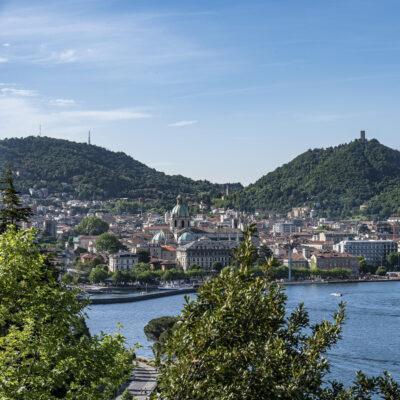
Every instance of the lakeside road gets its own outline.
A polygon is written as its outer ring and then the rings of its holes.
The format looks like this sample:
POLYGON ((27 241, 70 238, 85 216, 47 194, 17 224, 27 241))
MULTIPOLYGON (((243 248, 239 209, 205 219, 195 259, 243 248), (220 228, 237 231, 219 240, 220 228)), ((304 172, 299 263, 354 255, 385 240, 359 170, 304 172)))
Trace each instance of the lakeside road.
MULTIPOLYGON (((127 387, 128 391, 133 395, 135 399, 140 400, 148 400, 151 394, 155 389, 157 385, 157 378, 158 374, 157 369, 141 361, 138 361, 137 365, 133 371, 127 387)), ((117 400, 121 399, 122 394, 115 399, 117 400)))
MULTIPOLYGON (((134 296, 128 296, 108 297, 105 293, 103 298, 91 298, 90 303, 94 305, 105 304, 112 304, 136 302, 148 300, 158 299, 158 298, 174 296, 185 294, 197 293, 197 288, 185 288, 183 289, 172 289, 149 293, 141 294, 134 296)), ((384 283, 387 282, 400 281, 400 278, 375 278, 371 279, 354 279, 332 280, 314 280, 292 281, 277 281, 277 283, 284 286, 307 285, 321 285, 338 284, 361 283, 375 283, 380 282, 384 283)))

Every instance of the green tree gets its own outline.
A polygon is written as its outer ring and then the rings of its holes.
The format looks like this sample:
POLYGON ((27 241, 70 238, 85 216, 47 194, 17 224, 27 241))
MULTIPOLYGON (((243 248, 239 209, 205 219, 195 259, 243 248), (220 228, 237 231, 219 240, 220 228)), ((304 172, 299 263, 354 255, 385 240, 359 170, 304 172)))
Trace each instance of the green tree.
POLYGON ((177 269, 169 269, 171 270, 166 270, 161 277, 162 280, 165 281, 169 281, 180 280, 185 279, 186 276, 183 270, 177 269))
POLYGON ((6 168, 0 181, 1 186, 0 190, 2 197, 1 203, 3 207, 0 211, 0 233, 4 232, 9 224, 18 227, 19 222, 27 222, 33 213, 31 208, 27 207, 22 207, 18 193, 14 186, 13 174, 11 168, 6 168))
POLYGON ((108 277, 108 273, 103 267, 99 266, 97 267, 95 267, 91 270, 88 278, 91 283, 100 283, 105 281, 108 277))
POLYGON ((387 263, 391 270, 395 270, 396 271, 400 269, 400 253, 396 252, 392 253, 390 253, 387 257, 387 263))
POLYGON ((72 284, 74 279, 72 275, 68 273, 67 273, 63 275, 61 279, 63 283, 67 285, 72 284))
POLYGON ((75 231, 79 234, 86 235, 99 235, 108 231, 109 227, 109 226, 106 222, 99 218, 94 216, 90 216, 83 218, 81 222, 75 227, 75 231))
POLYGON ((122 400, 133 400, 134 398, 132 394, 130 393, 128 389, 125 389, 120 398, 122 400))
POLYGON ((220 275, 205 283, 199 290, 197 299, 187 302, 179 319, 165 345, 164 360, 160 370, 159 386, 160 396, 166 400, 178 399, 215 400, 239 400, 267 399, 298 400, 371 399, 363 393, 380 392, 387 399, 396 400, 400 393, 398 385, 388 376, 370 379, 359 373, 355 385, 348 389, 336 382, 329 385, 325 378, 330 369, 326 353, 340 338, 344 314, 344 304, 340 305, 331 322, 325 321, 312 325, 302 303, 288 316, 285 307, 286 298, 283 289, 263 276, 252 276, 251 269, 256 251, 250 238, 254 227, 246 232, 244 241, 236 254, 238 258, 238 268, 223 269, 220 275))
POLYGON ((2 377, 0 387, 0 398, 6 400, 68 399, 81 400, 108 400, 129 375, 132 365, 132 352, 124 348, 124 339, 120 334, 112 335, 89 336, 82 325, 83 311, 87 303, 79 299, 76 291, 67 289, 58 283, 51 268, 45 263, 45 257, 41 255, 35 243, 35 233, 31 230, 18 231, 14 228, 9 228, 0 238, 0 376, 2 377))
POLYGON ((154 341, 158 341, 163 333, 168 330, 171 330, 177 321, 179 317, 169 316, 164 316, 150 320, 144 327, 144 332, 148 340, 154 341))
POLYGON ((126 247, 120 242, 116 236, 110 233, 106 232, 98 236, 97 240, 96 241, 96 249, 99 251, 106 251, 110 253, 116 253, 120 250, 126 250, 126 247))
POLYGON ((377 268, 375 274, 381 276, 385 276, 387 272, 386 268, 383 266, 381 266, 377 268))

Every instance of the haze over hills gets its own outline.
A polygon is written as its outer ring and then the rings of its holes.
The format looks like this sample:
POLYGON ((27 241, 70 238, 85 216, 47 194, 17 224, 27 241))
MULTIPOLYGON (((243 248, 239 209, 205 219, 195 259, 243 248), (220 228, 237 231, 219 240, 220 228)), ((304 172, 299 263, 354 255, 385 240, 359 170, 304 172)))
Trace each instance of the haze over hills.
MULTIPOLYGON (((14 138, 0 140, 0 166, 11 163, 13 170, 18 171, 17 188, 23 192, 28 192, 29 188, 48 188, 50 192, 68 192, 81 199, 107 199, 128 197, 133 200, 143 199, 155 206, 164 207, 169 207, 175 202, 175 198, 179 193, 195 199, 218 196, 224 193, 227 185, 215 184, 205 181, 196 181, 179 175, 171 176, 148 167, 122 152, 114 152, 97 146, 46 137, 14 138)), ((229 189, 233 190, 243 187, 239 184, 231 184, 229 189)))
POLYGON ((359 139, 346 144, 328 148, 308 150, 288 163, 267 174, 241 191, 234 193, 229 199, 229 204, 241 209, 253 210, 261 209, 284 213, 294 207, 307 205, 317 210, 319 216, 334 217, 348 217, 362 214, 375 217, 385 217, 400 212, 400 152, 380 144, 376 139, 369 140, 359 139))

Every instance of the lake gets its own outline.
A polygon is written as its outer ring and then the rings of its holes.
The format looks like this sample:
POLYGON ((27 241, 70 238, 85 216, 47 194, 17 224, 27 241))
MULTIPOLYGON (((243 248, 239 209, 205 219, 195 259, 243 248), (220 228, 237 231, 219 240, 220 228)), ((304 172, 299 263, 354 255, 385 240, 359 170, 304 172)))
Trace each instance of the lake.
MULTIPOLYGON (((340 301, 346 301, 347 318, 343 331, 343 338, 329 353, 329 357, 332 363, 332 377, 339 378, 348 384, 354 377, 354 372, 360 369, 369 374, 378 374, 387 369, 396 380, 400 380, 400 282, 386 282, 335 284, 294 285, 286 287, 288 311, 292 310, 300 302, 304 302, 309 312, 312 322, 330 318, 340 301), (335 292, 342 292, 344 297, 331 296, 335 292)), ((184 296, 175 296, 132 303, 101 305, 91 305, 87 311, 89 328, 92 333, 98 333, 102 331, 109 333, 116 332, 118 322, 123 325, 122 332, 126 337, 129 344, 139 343, 143 346, 137 353, 144 356, 151 357, 152 353, 150 345, 143 332, 143 328, 150 319, 165 315, 178 315, 183 306, 184 296)))

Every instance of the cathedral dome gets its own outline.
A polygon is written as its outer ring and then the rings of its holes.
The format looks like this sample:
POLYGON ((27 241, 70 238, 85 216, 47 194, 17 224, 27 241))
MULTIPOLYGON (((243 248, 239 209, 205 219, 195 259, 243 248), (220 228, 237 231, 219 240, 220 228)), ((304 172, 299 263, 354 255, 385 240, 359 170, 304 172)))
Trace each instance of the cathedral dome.
POLYGON ((189 209, 186 202, 183 199, 181 195, 180 194, 177 198, 177 203, 173 209, 171 213, 172 218, 173 217, 184 218, 189 218, 189 209))
POLYGON ((151 243, 156 244, 165 244, 166 242, 166 237, 165 233, 161 230, 160 231, 156 233, 153 237, 151 241, 151 243))
POLYGON ((195 240, 195 236, 190 232, 185 232, 179 237, 178 242, 178 244, 184 244, 195 240))

